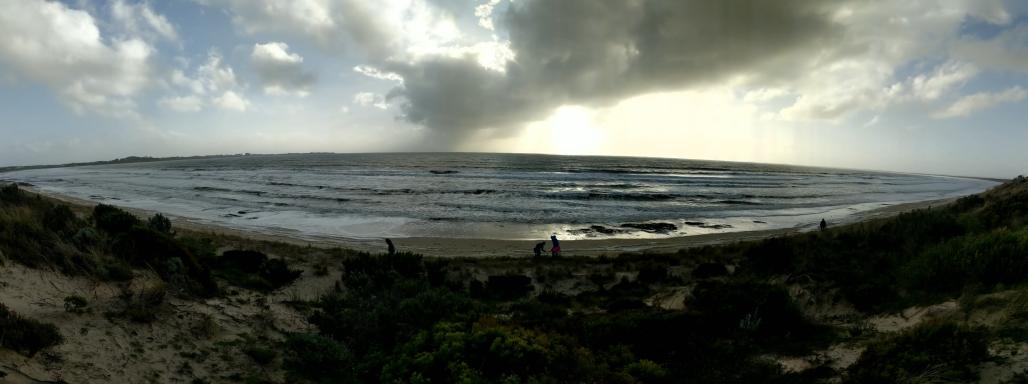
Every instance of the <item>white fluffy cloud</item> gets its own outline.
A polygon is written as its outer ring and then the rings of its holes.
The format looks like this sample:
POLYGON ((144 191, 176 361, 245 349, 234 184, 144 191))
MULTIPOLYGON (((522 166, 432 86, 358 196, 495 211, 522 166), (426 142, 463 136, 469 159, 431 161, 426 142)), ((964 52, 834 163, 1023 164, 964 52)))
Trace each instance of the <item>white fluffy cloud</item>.
POLYGON ((148 3, 129 3, 124 0, 115 0, 111 5, 111 11, 112 19, 120 24, 130 33, 134 35, 140 35, 150 37, 157 37, 177 42, 179 38, 178 34, 174 26, 168 21, 166 17, 156 12, 150 7, 148 3))
POLYGON ((842 32, 834 44, 824 47, 818 55, 797 60, 795 64, 811 69, 809 74, 792 80, 787 86, 796 101, 780 111, 779 115, 788 120, 838 119, 860 110, 876 111, 911 102, 930 103, 941 99, 975 77, 980 71, 975 60, 967 57, 949 57, 949 52, 959 39, 960 26, 969 18, 995 23, 1007 23, 1009 18, 998 0, 973 1, 969 0, 955 0, 948 2, 840 2, 832 17, 842 32), (913 66, 916 72, 901 79, 898 71, 905 66, 913 66), (942 58, 942 63, 932 66, 924 60, 942 58))
POLYGON ((217 97, 213 98, 213 103, 220 108, 227 110, 238 111, 245 111, 249 108, 250 102, 241 95, 233 91, 229 90, 217 97))
POLYGON ((303 69, 303 58, 298 54, 289 52, 289 47, 286 43, 278 42, 270 42, 262 44, 255 44, 250 56, 251 65, 262 81, 265 93, 272 94, 292 94, 300 96, 305 96, 309 93, 309 89, 315 80, 315 75, 303 69))
POLYGON ((361 92, 354 95, 353 99, 353 103, 360 106, 365 107, 373 107, 381 109, 387 109, 388 105, 384 97, 381 95, 369 92, 361 92))
POLYGON ((249 102, 241 93, 241 87, 232 67, 225 63, 220 53, 215 50, 210 50, 207 55, 206 60, 189 73, 182 69, 175 69, 170 71, 167 80, 176 90, 190 93, 190 95, 164 97, 157 103, 166 109, 179 112, 195 112, 203 109, 205 105, 214 105, 226 110, 245 111, 249 106, 249 102))
POLYGON ((132 97, 149 84, 150 60, 154 49, 139 38, 105 39, 92 16, 87 12, 70 8, 58 2, 26 0, 0 1, 0 63, 20 75, 46 84, 55 90, 65 102, 78 112, 93 111, 114 116, 136 116, 132 97))
POLYGON ((220 90, 234 87, 238 85, 235 73, 233 68, 223 63, 223 59, 219 53, 215 51, 211 51, 208 55, 208 60, 197 69, 197 79, 204 89, 210 92, 216 92, 220 90))
POLYGON ((1015 86, 1000 92, 980 92, 964 96, 946 108, 937 112, 933 116, 937 118, 942 118, 965 117, 979 111, 991 108, 1001 104, 1016 102, 1023 100, 1026 96, 1026 92, 1021 86, 1015 86))
MULTIPOLYGON (((384 0, 380 1, 346 0, 268 0, 259 2, 248 0, 198 0, 204 4, 228 9, 235 26, 248 34, 266 34, 309 39, 329 51, 338 52, 341 48, 352 54, 361 54, 375 61, 385 59, 408 60, 460 46, 463 36, 452 14, 425 0, 384 0)), ((468 3, 468 9, 472 10, 473 4, 468 3)))
POLYGON ((200 111, 203 107, 203 99, 195 95, 189 95, 185 96, 165 97, 158 101, 158 104, 164 108, 178 112, 195 112, 200 111))

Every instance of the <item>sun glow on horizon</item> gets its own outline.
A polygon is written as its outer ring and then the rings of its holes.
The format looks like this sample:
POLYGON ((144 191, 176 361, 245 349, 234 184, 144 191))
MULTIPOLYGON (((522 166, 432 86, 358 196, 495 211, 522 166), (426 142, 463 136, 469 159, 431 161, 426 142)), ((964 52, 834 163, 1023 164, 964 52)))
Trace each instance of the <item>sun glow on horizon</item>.
POLYGON ((604 139, 604 133, 593 124, 592 112, 588 108, 577 106, 564 106, 557 109, 552 116, 544 122, 550 133, 550 143, 551 153, 566 155, 583 155, 600 153, 604 139))

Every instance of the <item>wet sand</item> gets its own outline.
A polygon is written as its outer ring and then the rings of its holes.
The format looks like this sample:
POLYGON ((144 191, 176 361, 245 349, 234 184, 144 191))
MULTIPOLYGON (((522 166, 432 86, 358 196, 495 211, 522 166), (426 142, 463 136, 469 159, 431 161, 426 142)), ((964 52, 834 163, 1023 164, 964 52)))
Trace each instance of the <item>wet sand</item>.
MULTIPOLYGON (((685 248, 763 239, 816 229, 817 222, 810 225, 794 228, 748 231, 739 231, 653 239, 601 239, 561 240, 562 256, 614 256, 622 253, 635 252, 667 253, 685 248)), ((547 240, 547 250, 550 245, 548 239, 524 240, 413 237, 392 239, 398 251, 409 251, 433 257, 531 257, 533 247, 537 242, 547 240)), ((386 243, 380 239, 308 238, 299 233, 292 235, 288 233, 276 234, 198 223, 189 219, 165 214, 170 218, 176 230, 182 233, 213 234, 325 248, 339 247, 372 252, 386 252, 386 243)), ((871 210, 854 214, 841 223, 830 223, 830 225, 841 225, 878 218, 887 217, 912 210, 951 203, 955 198, 887 205, 871 210)), ((22 187, 29 191, 69 203, 84 213, 90 210, 98 203, 90 201, 38 190, 30 187, 22 187)), ((141 217, 148 217, 157 212, 130 208, 122 208, 141 217)))

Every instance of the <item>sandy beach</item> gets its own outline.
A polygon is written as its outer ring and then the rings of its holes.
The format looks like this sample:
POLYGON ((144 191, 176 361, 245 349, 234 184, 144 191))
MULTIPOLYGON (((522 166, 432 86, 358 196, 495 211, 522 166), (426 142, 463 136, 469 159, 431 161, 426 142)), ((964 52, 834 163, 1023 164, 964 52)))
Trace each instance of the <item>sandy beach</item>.
MULTIPOLYGON (((671 252, 686 248, 756 240, 816 229, 816 222, 808 225, 794 228, 748 231, 739 231, 653 239, 590 239, 561 241, 562 256, 614 256, 622 253, 671 252)), ((431 257, 531 257, 534 244, 547 239, 531 240, 516 240, 457 238, 412 237, 392 239, 398 250, 418 253, 431 257)), ((324 248, 338 247, 371 252, 385 252, 385 243, 381 240, 335 238, 307 239, 299 235, 274 234, 195 222, 188 218, 172 216, 162 213, 170 217, 176 229, 183 232, 206 233, 324 248)), ((911 210, 943 205, 952 202, 955 198, 896 204, 883 203, 881 207, 849 216, 844 222, 830 224, 841 225, 872 219, 887 217, 911 210)), ((39 190, 35 188, 25 187, 30 191, 69 203, 85 211, 92 209, 96 202, 39 190)), ((124 209, 142 217, 148 217, 158 212, 147 210, 126 208, 124 209)))

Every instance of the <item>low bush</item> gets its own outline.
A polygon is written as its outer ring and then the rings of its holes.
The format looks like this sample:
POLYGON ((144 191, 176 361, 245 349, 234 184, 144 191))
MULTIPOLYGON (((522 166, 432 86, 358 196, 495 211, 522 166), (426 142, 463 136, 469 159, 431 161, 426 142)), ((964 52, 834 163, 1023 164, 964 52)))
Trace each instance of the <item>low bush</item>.
POLYGON ((668 264, 650 261, 648 262, 637 263, 638 274, 637 277, 637 281, 644 284, 653 284, 662 282, 668 278, 668 264))
POLYGON ((97 228, 113 235, 121 234, 140 224, 140 220, 135 216, 114 206, 103 204, 99 204, 94 207, 92 215, 92 219, 97 228))
POLYGON ((290 284, 301 275, 303 271, 290 269, 285 261, 281 259, 271 259, 261 252, 249 250, 230 250, 224 252, 221 257, 215 259, 215 274, 234 285, 264 291, 271 291, 290 284))
POLYGON ((819 329, 808 322, 783 287, 759 282, 727 282, 705 281, 698 284, 693 291, 693 298, 687 305, 710 319, 713 324, 721 328, 721 334, 741 333, 755 338, 756 342, 766 345, 782 346, 784 342, 801 340, 815 336, 819 329))
POLYGON ((123 303, 123 308, 116 315, 126 318, 133 322, 148 323, 157 320, 167 294, 167 287, 163 284, 156 284, 156 285, 144 287, 137 292, 126 290, 121 296, 123 303))
POLYGON ((346 377, 352 377, 348 369, 352 363, 353 357, 347 348, 334 340, 315 334, 300 333, 289 335, 284 343, 289 353, 284 359, 284 367, 293 379, 302 379, 314 382, 330 383, 339 378, 346 377))
POLYGON ((172 234, 172 226, 170 220, 165 216, 159 213, 157 213, 148 220, 147 224, 150 229, 163 233, 168 234, 172 234))
POLYGON ((54 232, 63 236, 71 236, 82 226, 78 223, 78 219, 68 206, 64 205, 53 205, 44 211, 42 219, 43 227, 50 231, 54 232))
POLYGON ((11 349, 30 356, 34 356, 41 349, 62 343, 63 339, 59 331, 54 325, 24 318, 15 313, 0 303, 0 347, 11 349))
POLYGON ((691 273, 692 277, 699 279, 704 279, 728 275, 728 269, 723 263, 702 263, 695 268, 691 273))
POLYGON ((87 299, 81 296, 77 295, 73 295, 65 297, 64 302, 64 307, 66 312, 80 314, 85 313, 87 309, 88 303, 87 299))
POLYGON ((243 352, 254 360, 257 364, 264 366, 271 364, 278 355, 278 352, 270 346, 259 344, 244 346, 243 352))
POLYGON ((260 278, 267 282, 268 288, 273 289, 288 285, 300 277, 303 271, 297 270, 289 269, 288 265, 283 259, 269 259, 260 266, 259 274, 260 278))
POLYGON ((137 226, 127 230, 116 238, 112 245, 113 253, 119 258, 135 266, 151 268, 157 271, 164 280, 195 294, 209 296, 218 292, 217 286, 211 276, 208 268, 202 264, 171 236, 145 227, 137 226))
POLYGON ((233 269, 246 273, 257 273, 261 267, 268 259, 266 255, 258 251, 246 250, 229 250, 222 253, 221 257, 217 259, 217 265, 222 268, 233 269))
POLYGON ((533 292, 534 288, 532 284, 532 280, 529 276, 510 274, 489 276, 480 291, 474 291, 470 293, 474 296, 486 299, 508 301, 520 299, 533 292))
POLYGON ((470 382, 589 382, 594 380, 597 373, 593 357, 584 350, 569 336, 541 332, 522 328, 483 323, 467 329, 464 325, 449 323, 439 323, 431 329, 420 333, 399 348, 397 354, 383 367, 380 382, 470 382))
POLYGON ((976 365, 989 358, 986 335, 980 331, 951 323, 934 322, 920 325, 899 335, 885 337, 869 345, 854 365, 849 368, 846 377, 845 383, 881 384, 907 382, 977 382, 979 377, 976 365))

